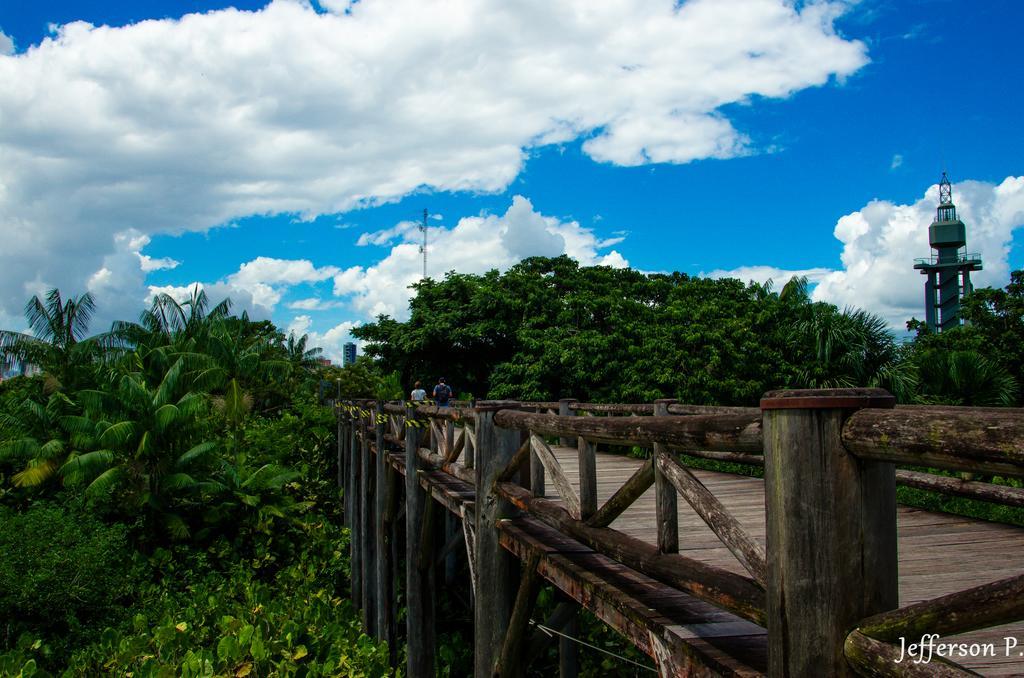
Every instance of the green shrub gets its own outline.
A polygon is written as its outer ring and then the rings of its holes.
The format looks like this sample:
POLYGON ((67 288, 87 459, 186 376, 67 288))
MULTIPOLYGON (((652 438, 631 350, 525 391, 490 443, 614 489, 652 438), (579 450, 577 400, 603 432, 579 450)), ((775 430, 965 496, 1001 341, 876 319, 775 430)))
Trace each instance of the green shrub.
POLYGON ((23 513, 4 510, 0 513, 0 617, 43 628, 66 624, 74 626, 105 615, 117 607, 130 588, 132 559, 127 542, 127 528, 123 525, 107 525, 93 515, 71 508, 47 504, 36 504, 23 513))

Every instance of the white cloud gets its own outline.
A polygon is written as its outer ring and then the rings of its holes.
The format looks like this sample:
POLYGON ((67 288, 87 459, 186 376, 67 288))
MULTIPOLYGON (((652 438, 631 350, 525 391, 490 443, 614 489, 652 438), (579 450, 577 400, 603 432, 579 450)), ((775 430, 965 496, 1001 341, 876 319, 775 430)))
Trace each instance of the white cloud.
POLYGON ((313 311, 326 310, 338 307, 342 304, 337 302, 325 301, 316 297, 296 300, 287 304, 288 308, 294 310, 302 310, 313 311))
POLYGON ((159 270, 171 270, 179 266, 181 262, 169 257, 157 258, 153 258, 143 254, 139 253, 140 265, 142 272, 149 272, 159 270))
POLYGON ((240 313, 245 311, 254 318, 269 318, 289 287, 305 283, 313 283, 329 279, 340 271, 337 267, 329 266, 317 268, 308 260, 287 260, 261 256, 240 265, 239 270, 223 279, 212 283, 196 281, 180 286, 149 286, 145 300, 148 304, 155 294, 164 292, 181 301, 188 298, 192 288, 197 284, 206 291, 212 303, 216 303, 225 298, 231 298, 234 312, 240 313))
POLYGON ((362 247, 368 245, 384 246, 389 244, 395 239, 400 236, 404 236, 416 230, 420 225, 415 222, 409 221, 403 221, 390 228, 361 234, 355 245, 362 247))
MULTIPOLYGON (((912 205, 899 205, 883 200, 876 200, 838 220, 833 233, 843 245, 840 270, 812 269, 811 282, 817 282, 811 298, 833 303, 841 307, 859 307, 883 316, 894 329, 902 329, 912 316, 922 320, 924 313, 924 278, 913 267, 914 259, 931 256, 927 228, 934 219, 938 198, 938 185, 933 185, 912 205)), ((976 181, 964 181, 953 186, 953 197, 960 217, 967 227, 967 251, 982 255, 984 269, 971 275, 975 287, 1004 287, 1009 279, 1009 254, 1014 229, 1024 226, 1024 177, 1010 176, 997 185, 976 181)), ((709 275, 763 280, 765 276, 782 283, 793 275, 806 275, 809 271, 786 271, 763 266, 753 266, 727 271, 715 271, 709 275)))
POLYGON ((314 282, 326 280, 338 273, 340 269, 333 266, 328 266, 317 268, 308 260, 287 260, 261 256, 242 264, 237 272, 228 277, 232 284, 243 286, 257 284, 280 284, 293 285, 305 282, 314 282))
MULTIPOLYGON (((461 273, 482 273, 491 269, 503 270, 529 256, 555 256, 567 254, 585 265, 627 266, 628 262, 616 251, 601 253, 602 249, 619 242, 621 238, 602 241, 590 230, 573 221, 563 222, 536 212, 528 198, 516 195, 503 216, 490 215, 462 218, 454 228, 432 227, 428 233, 428 272, 435 280, 451 269, 461 273)), ((368 267, 356 266, 342 271, 334 277, 334 294, 340 297, 351 297, 352 308, 368 319, 382 313, 401 318, 406 317, 411 284, 420 280, 422 273, 422 257, 416 241, 418 233, 406 232, 406 240, 395 245, 384 259, 368 267)))
POLYGON ((15 50, 13 39, 0 30, 0 56, 9 55, 13 54, 15 50))
POLYGON ((745 282, 756 282, 762 284, 770 281, 774 284, 774 289, 778 290, 794 276, 807 278, 810 284, 816 284, 833 271, 827 268, 814 268, 799 270, 788 270, 766 265, 755 265, 751 266, 744 266, 729 270, 717 269, 706 273, 702 272, 698 275, 714 278, 736 278, 745 282))
POLYGON ((891 163, 890 169, 894 170, 900 167, 903 163, 903 156, 900 154, 894 154, 892 158, 891 163))
MULTIPOLYGON (((113 235, 133 229, 144 235, 202 230, 251 214, 296 213, 303 219, 397 199, 418 189, 500 191, 517 176, 529 148, 586 137, 585 151, 598 161, 622 164, 687 161, 752 152, 754 144, 719 111, 725 104, 781 96, 852 74, 867 62, 865 44, 837 36, 831 24, 846 2, 793 3, 789 0, 625 0, 524 3, 478 0, 426 3, 415 0, 331 0, 320 15, 306 2, 279 0, 254 13, 231 9, 112 28, 77 22, 58 27, 54 36, 0 63, 0 313, 16 313, 28 291, 52 286, 80 290, 119 250, 113 235)), ((265 283, 254 298, 273 303, 273 283, 265 283)), ((130 298, 145 296, 142 286, 130 298)))

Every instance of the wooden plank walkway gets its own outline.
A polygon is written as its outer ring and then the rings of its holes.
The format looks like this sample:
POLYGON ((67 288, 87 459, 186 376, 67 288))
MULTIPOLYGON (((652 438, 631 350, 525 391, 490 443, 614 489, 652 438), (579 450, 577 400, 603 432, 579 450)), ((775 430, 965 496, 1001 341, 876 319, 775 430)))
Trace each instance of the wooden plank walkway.
MULTIPOLYGON (((899 506, 898 511, 899 586, 901 606, 937 597, 1024 572, 1024 528, 899 506)), ((695 474, 750 533, 763 544, 765 539, 764 480, 714 472, 694 470, 695 474)), ((999 676, 1024 675, 1024 657, 1017 654, 1024 650, 1024 622, 953 636, 948 642, 965 643, 995 643, 996 657, 954 657, 955 661, 984 675, 999 676), (1020 645, 1008 657, 1004 651, 1006 637, 1015 637, 1020 645)), ((743 574, 744 569, 684 500, 679 499, 679 535, 680 553, 712 565, 743 574)), ((654 491, 653 487, 612 524, 613 528, 652 544, 656 543, 654 491)), ((597 452, 598 501, 603 503, 627 480, 642 462, 628 457, 597 452)), ((552 449, 569 479, 578 487, 578 457, 576 448, 556 447, 552 449)), ((557 499, 549 481, 547 498, 557 499)))

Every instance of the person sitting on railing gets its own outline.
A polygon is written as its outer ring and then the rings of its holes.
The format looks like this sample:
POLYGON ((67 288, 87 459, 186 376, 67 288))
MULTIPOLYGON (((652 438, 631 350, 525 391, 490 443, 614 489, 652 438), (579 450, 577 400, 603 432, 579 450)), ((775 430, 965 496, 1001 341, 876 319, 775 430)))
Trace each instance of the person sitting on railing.
POLYGON ((452 394, 452 389, 445 382, 445 377, 439 377, 437 385, 434 387, 432 395, 438 407, 448 407, 452 394))
POLYGON ((422 389, 420 381, 416 381, 413 389, 410 395, 410 399, 413 401, 422 401, 426 400, 426 393, 424 389, 422 389))

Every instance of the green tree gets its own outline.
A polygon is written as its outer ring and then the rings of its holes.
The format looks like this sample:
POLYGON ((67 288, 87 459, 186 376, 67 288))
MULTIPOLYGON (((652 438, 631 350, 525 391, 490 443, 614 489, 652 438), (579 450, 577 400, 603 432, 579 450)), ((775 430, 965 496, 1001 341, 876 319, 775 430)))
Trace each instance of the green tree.
POLYGON ((90 320, 95 310, 93 295, 87 293, 75 298, 64 299, 57 288, 48 291, 44 301, 35 295, 25 306, 25 316, 32 331, 32 335, 8 330, 0 330, 0 362, 5 370, 17 363, 23 365, 37 365, 49 378, 48 389, 73 389, 89 370, 97 354, 96 342, 85 340, 90 320))

